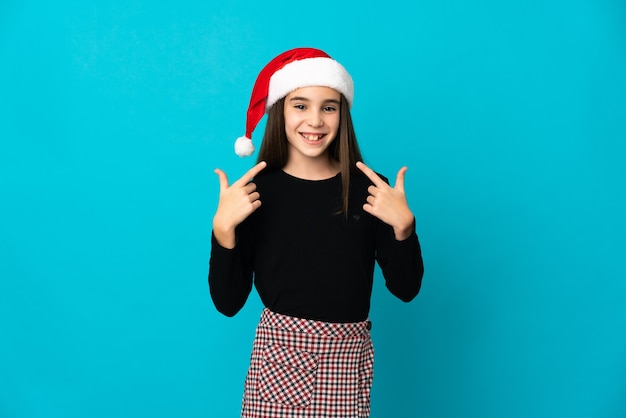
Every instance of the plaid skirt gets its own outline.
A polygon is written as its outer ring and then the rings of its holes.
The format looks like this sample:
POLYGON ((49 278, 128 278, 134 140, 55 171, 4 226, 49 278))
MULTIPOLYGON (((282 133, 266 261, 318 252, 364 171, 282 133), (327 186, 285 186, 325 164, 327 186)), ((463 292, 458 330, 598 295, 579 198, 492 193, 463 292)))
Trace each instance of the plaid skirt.
POLYGON ((250 367, 246 378, 241 417, 246 418, 306 418, 364 418, 370 415, 370 391, 372 386, 374 353, 370 335, 371 323, 367 321, 352 323, 328 323, 291 317, 275 313, 265 308, 258 325, 252 351, 250 367))

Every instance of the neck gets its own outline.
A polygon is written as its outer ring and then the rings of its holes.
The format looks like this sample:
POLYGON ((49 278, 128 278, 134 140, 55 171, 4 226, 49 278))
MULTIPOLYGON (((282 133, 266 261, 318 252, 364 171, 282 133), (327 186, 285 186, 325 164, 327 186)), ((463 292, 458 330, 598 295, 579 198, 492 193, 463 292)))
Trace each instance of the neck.
POLYGON ((334 177, 336 175, 340 172, 340 167, 338 162, 326 156, 315 159, 307 158, 297 162, 295 158, 290 158, 287 163, 283 168, 283 171, 292 176, 303 179, 310 180, 322 180, 334 177))

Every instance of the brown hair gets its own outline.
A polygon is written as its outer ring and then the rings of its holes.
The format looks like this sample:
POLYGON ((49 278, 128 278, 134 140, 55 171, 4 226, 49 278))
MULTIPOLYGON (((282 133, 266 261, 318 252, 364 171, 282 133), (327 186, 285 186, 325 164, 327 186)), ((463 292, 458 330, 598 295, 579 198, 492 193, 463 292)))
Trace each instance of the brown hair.
MULTIPOLYGON (((350 175, 357 173, 356 162, 362 159, 351 117, 347 100, 341 93, 340 102, 340 118, 337 136, 328 149, 329 157, 339 162, 342 181, 342 211, 347 217, 348 208, 350 175)), ((282 168, 286 165, 288 158, 288 143, 285 130, 284 109, 284 97, 273 105, 269 112, 264 135, 258 157, 258 162, 265 160, 270 168, 282 168)))

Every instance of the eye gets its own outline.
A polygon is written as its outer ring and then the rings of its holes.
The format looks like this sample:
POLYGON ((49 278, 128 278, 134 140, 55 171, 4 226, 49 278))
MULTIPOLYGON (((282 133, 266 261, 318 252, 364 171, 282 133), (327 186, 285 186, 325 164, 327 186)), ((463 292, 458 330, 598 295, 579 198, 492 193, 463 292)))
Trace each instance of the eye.
POLYGON ((298 104, 294 105, 294 108, 299 110, 303 110, 306 109, 306 106, 302 104, 298 104))
POLYGON ((325 106, 323 109, 324 112, 331 113, 336 111, 337 109, 335 107, 331 106, 325 106))

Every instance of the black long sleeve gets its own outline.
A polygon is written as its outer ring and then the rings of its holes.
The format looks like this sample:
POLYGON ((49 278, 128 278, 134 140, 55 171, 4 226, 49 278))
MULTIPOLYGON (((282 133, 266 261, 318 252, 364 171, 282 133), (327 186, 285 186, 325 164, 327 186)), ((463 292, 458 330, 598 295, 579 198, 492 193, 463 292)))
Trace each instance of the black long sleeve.
POLYGON ((392 228, 364 211, 362 206, 368 196, 367 187, 372 183, 365 177, 357 174, 351 177, 349 208, 347 216, 339 212, 341 205, 341 177, 337 176, 326 180, 312 181, 295 178, 279 170, 260 174, 255 180, 263 205, 236 229, 237 245, 231 250, 221 247, 213 236, 209 274, 209 284, 212 298, 218 310, 229 317, 236 314, 244 304, 254 283, 264 305, 274 311, 282 314, 330 322, 354 322, 366 319, 369 312, 375 259, 379 263, 389 291, 403 301, 410 301, 419 293, 423 272, 423 266, 419 242, 415 231, 404 241, 395 240, 392 228))
POLYGON ((237 246, 233 249, 227 249, 219 245, 219 244, 212 233, 212 247, 209 271, 209 284, 211 295, 217 310, 227 316, 234 316, 244 305, 248 297, 252 287, 253 275, 250 263, 244 261, 240 250, 241 246, 237 246))

